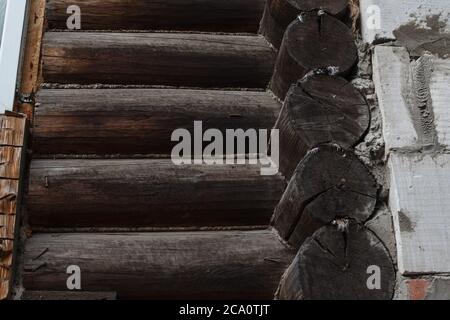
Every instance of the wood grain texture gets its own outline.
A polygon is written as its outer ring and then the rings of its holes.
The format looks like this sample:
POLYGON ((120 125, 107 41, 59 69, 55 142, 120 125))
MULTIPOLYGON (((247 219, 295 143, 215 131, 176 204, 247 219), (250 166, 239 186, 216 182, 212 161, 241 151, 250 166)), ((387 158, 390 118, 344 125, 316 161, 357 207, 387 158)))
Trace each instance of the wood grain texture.
POLYGON ((297 19, 290 24, 285 33, 275 66, 275 70, 270 84, 270 88, 276 96, 283 101, 291 85, 311 73, 316 72, 345 76, 352 70, 358 58, 357 50, 351 30, 343 23, 337 19, 327 14, 308 13, 303 15, 301 20, 297 19))
POLYGON ((280 46, 285 32, 290 23, 296 19, 300 14, 317 10, 322 10, 340 19, 346 18, 348 11, 348 0, 267 0, 263 16, 260 27, 260 33, 273 45, 278 49, 280 46))
MULTIPOLYGON (((39 84, 41 48, 44 25, 45 13, 45 0, 31 0, 29 3, 28 20, 26 40, 26 45, 24 51, 21 70, 21 77, 20 92, 27 95, 34 94, 37 90, 39 84)), ((17 111, 26 114, 28 119, 32 121, 33 117, 33 105, 24 103, 17 105, 17 111)))
POLYGON ((65 12, 70 5, 78 5, 81 10, 81 30, 162 30, 224 32, 247 32, 256 33, 263 12, 264 0, 178 0, 134 0, 131 5, 129 0, 48 0, 47 5, 47 16, 49 29, 67 29, 66 22, 69 15, 65 12))
POLYGON ((221 165, 207 166, 193 165, 175 166, 170 159, 164 160, 143 160, 34 160, 31 165, 31 176, 27 201, 30 225, 34 227, 181 227, 268 225, 272 213, 285 187, 284 179, 280 176, 261 176, 259 165, 221 165))
POLYGON ((21 117, 0 115, 0 146, 8 146, 19 147, 23 146, 24 140, 24 136, 26 121, 21 117))
POLYGON ((346 149, 357 145, 367 131, 370 123, 370 113, 368 105, 362 95, 345 79, 338 77, 315 75, 304 81, 292 86, 286 98, 276 126, 280 131, 280 170, 286 178, 290 179, 298 164, 310 149, 324 143, 335 143, 346 149))
POLYGON ((21 162, 22 148, 20 147, 0 147, 0 179, 19 179, 20 177, 21 162))
POLYGON ((338 149, 334 146, 323 145, 311 151, 298 166, 282 198, 275 211, 272 223, 282 238, 298 249, 306 239, 322 226, 330 223, 339 218, 351 218, 361 223, 366 221, 371 215, 375 207, 377 192, 376 182, 362 162, 350 151, 338 149))
POLYGON ((25 257, 24 287, 28 290, 66 290, 67 275, 65 272, 67 265, 76 264, 82 269, 83 289, 89 291, 115 291, 120 299, 272 299, 281 276, 293 258, 293 253, 280 243, 276 235, 270 231, 252 231, 246 232, 201 232, 109 234, 41 234, 33 236, 26 244, 25 257))
POLYGON ((40 105, 36 112, 34 128, 34 152, 41 155, 62 154, 153 154, 170 155, 172 149, 177 143, 170 140, 174 130, 183 128, 193 132, 194 121, 203 121, 203 131, 214 127, 224 133, 228 129, 272 129, 281 106, 267 92, 165 89, 137 89, 87 90, 83 89, 67 90, 41 90, 36 98, 40 105))
POLYGON ((22 177, 20 172, 25 138, 26 118, 12 114, 0 116, 0 300, 6 299, 9 294, 11 281, 14 245, 16 225, 16 218, 19 189, 19 179, 22 177))
POLYGON ((161 33, 75 33, 47 32, 44 38, 43 53, 43 76, 45 82, 87 84, 99 83, 112 84, 156 85, 198 87, 265 88, 271 78, 275 56, 274 52, 265 41, 263 37, 255 36, 161 33))
POLYGON ((393 296, 396 276, 392 260, 382 242, 370 231, 355 225, 350 225, 349 229, 343 233, 332 226, 327 226, 320 229, 310 238, 302 246, 292 264, 284 275, 280 287, 278 298, 282 300, 391 300, 393 296), (379 289, 370 290, 368 286, 368 279, 374 273, 367 273, 371 266, 379 267, 380 285, 379 289))

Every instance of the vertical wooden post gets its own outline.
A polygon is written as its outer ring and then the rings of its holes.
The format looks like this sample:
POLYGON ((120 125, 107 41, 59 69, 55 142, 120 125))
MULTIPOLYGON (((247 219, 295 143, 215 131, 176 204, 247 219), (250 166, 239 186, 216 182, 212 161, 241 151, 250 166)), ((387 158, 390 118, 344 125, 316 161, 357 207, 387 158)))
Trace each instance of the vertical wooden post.
POLYGON ((19 98, 26 97, 28 101, 18 101, 15 110, 20 113, 26 114, 29 120, 33 121, 33 109, 34 107, 33 98, 39 86, 41 45, 44 25, 45 13, 45 0, 31 0, 29 5, 28 22, 26 42, 23 59, 21 75, 20 94, 23 96, 19 98))

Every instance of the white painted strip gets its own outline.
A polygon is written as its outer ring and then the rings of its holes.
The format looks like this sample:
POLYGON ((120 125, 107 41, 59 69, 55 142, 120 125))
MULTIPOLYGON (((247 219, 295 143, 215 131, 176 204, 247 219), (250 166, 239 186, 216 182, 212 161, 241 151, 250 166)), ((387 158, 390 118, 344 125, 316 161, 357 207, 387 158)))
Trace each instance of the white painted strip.
POLYGON ((14 102, 21 51, 23 35, 27 4, 27 0, 7 0, 3 29, 0 47, 0 114, 2 114, 8 110, 12 110, 14 102))

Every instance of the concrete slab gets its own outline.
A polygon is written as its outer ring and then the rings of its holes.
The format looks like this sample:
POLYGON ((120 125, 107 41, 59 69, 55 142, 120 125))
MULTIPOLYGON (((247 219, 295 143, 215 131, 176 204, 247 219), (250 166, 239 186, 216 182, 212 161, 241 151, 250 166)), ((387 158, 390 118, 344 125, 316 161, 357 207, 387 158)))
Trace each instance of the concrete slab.
POLYGON ((403 154, 392 153, 389 160, 390 180, 390 197, 389 202, 393 217, 396 236, 399 270, 404 275, 450 273, 450 154, 431 155, 403 154))
POLYGON ((450 148, 450 59, 445 60, 443 59, 433 58, 433 70, 430 81, 430 89, 432 100, 432 104, 434 112, 435 124, 438 137, 439 143, 447 148, 450 148))
POLYGON ((383 133, 387 151, 395 149, 416 147, 418 143, 418 137, 411 116, 409 107, 404 95, 401 93, 405 91, 405 86, 409 81, 410 76, 409 73, 410 57, 406 49, 400 47, 382 46, 377 46, 374 53, 373 62, 374 73, 373 77, 383 120, 383 133))

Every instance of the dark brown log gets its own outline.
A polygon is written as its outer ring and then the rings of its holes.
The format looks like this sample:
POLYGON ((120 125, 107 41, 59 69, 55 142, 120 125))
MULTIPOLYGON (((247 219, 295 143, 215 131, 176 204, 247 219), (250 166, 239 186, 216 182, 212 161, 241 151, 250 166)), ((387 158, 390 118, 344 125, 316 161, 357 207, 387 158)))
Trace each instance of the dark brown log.
POLYGON ((364 98, 353 86, 343 78, 330 76, 316 75, 292 86, 286 98, 276 126, 280 131, 280 170, 289 180, 298 164, 310 149, 320 144, 329 143, 335 143, 347 149, 356 145, 367 131, 370 123, 370 113, 369 108, 364 98))
POLYGON ((281 244, 276 235, 270 231, 224 231, 219 232, 136 233, 126 234, 38 234, 29 239, 25 247, 25 269, 23 280, 25 290, 66 290, 66 269, 68 265, 77 265, 81 268, 82 289, 88 291, 115 291, 120 299, 272 299, 281 276, 294 257, 294 253, 281 244))
POLYGON ((260 28, 260 33, 273 45, 277 48, 280 48, 284 33, 289 24, 294 20, 302 13, 318 10, 322 10, 342 20, 345 19, 348 13, 348 0, 267 0, 263 17, 260 28))
POLYGON ((170 159, 164 160, 34 160, 31 165, 31 176, 28 197, 28 215, 30 225, 35 228, 116 227, 126 228, 169 227, 239 226, 268 225, 274 209, 281 196, 285 186, 284 178, 280 175, 274 176, 261 176, 259 165, 174 165, 170 159))
POLYGON ((275 212, 272 223, 282 238, 294 247, 299 248, 306 238, 310 236, 319 228, 339 218, 349 218, 361 223, 367 220, 374 210, 377 194, 377 186, 374 178, 360 160, 350 151, 345 151, 335 146, 323 145, 315 149, 311 150, 297 168, 275 212))
POLYGON ((49 32, 44 36, 43 57, 43 77, 45 82, 58 83, 93 84, 97 83, 110 84, 155 85, 195 87, 266 88, 272 74, 275 54, 262 36, 255 36, 200 34, 152 33, 113 33, 49 32))
POLYGON ((66 11, 70 5, 78 5, 81 10, 81 30, 166 30, 189 31, 228 32, 247 32, 256 33, 263 12, 264 0, 178 0, 133 0, 130 4, 130 0, 48 0, 46 13, 49 29, 67 29, 66 22, 69 16, 66 11))
POLYGON ((282 278, 279 290, 278 298, 284 300, 389 300, 393 297, 395 282, 395 272, 393 264, 388 252, 383 243, 370 231, 357 225, 351 224, 348 230, 343 232, 332 226, 327 226, 320 229, 310 238, 305 241, 294 261, 282 278), (371 287, 375 282, 370 277, 380 270, 380 287, 371 287), (373 271, 374 266, 378 271, 373 271))
POLYGON ((279 99, 284 100, 285 96, 291 85, 311 73, 318 72, 345 76, 352 70, 358 58, 357 50, 351 30, 343 23, 335 18, 326 14, 309 13, 303 15, 290 24, 284 36, 277 60, 274 73, 271 81, 270 88, 279 99))
POLYGON ((20 300, 33 300, 56 301, 72 301, 79 300, 84 301, 95 300, 116 300, 117 296, 116 292, 97 292, 75 291, 25 291, 22 296, 20 300))
POLYGON ((174 130, 181 128, 193 131, 194 121, 203 121, 203 131, 214 127, 224 133, 226 129, 272 129, 281 106, 266 92, 204 90, 162 89, 114 89, 90 90, 82 89, 66 90, 58 89, 56 90, 41 90, 37 97, 40 107, 36 109, 34 133, 34 153, 42 155, 61 154, 154 154, 169 155, 176 142, 171 142, 171 136, 174 130))

